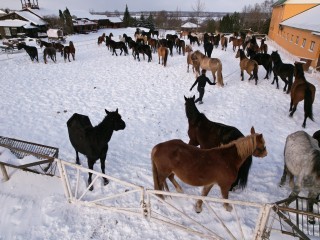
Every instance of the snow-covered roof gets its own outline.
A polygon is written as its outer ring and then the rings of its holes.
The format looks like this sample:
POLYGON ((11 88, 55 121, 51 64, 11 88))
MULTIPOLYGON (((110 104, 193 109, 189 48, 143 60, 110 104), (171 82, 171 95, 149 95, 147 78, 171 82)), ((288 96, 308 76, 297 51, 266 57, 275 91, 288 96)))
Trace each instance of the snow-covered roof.
POLYGON ((82 19, 80 20, 73 20, 73 25, 76 26, 91 25, 96 25, 98 24, 94 22, 86 19, 82 19))
POLYGON ((40 18, 34 14, 28 11, 17 11, 16 14, 31 22, 35 25, 47 25, 47 23, 40 18))
POLYGON ((58 17, 59 15, 59 9, 53 9, 42 8, 38 9, 27 9, 31 12, 32 12, 38 16, 42 17, 49 16, 53 16, 58 17))
POLYGON ((317 6, 312 8, 308 10, 290 18, 280 23, 282 25, 300 29, 307 30, 315 32, 320 32, 320 23, 318 20, 320 12, 320 5, 317 6))
POLYGON ((0 15, 5 15, 8 14, 4 11, 0 9, 0 15))
POLYGON ((7 19, 9 20, 4 20, 0 21, 0 26, 5 27, 20 27, 24 26, 29 23, 29 22, 21 20, 15 19, 13 20, 9 19, 11 20, 7 19))
POLYGON ((273 6, 277 6, 285 4, 319 4, 320 2, 320 0, 279 0, 273 4, 273 6))
POLYGON ((184 24, 180 27, 185 28, 198 28, 198 25, 190 22, 188 22, 184 24))
POLYGON ((107 17, 108 20, 113 23, 121 23, 122 21, 123 20, 119 17, 107 17))

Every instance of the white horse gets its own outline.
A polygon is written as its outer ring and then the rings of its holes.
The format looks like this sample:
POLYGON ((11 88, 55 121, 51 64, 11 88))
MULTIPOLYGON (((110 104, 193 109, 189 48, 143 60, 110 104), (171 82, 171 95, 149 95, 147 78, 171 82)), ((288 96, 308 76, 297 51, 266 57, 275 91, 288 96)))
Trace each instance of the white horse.
MULTIPOLYGON (((298 195, 303 187, 308 190, 308 198, 313 199, 308 202, 308 211, 313 212, 313 206, 320 191, 320 149, 318 145, 318 141, 304 131, 297 131, 287 136, 284 152, 284 169, 279 186, 283 186, 286 180, 286 175, 288 174, 290 178, 289 184, 292 189, 292 191, 289 197, 293 197, 298 195), (297 179, 294 182, 294 177, 297 179)), ((308 222, 314 223, 313 218, 308 222)), ((287 206, 288 205, 294 200, 287 202, 287 206)))

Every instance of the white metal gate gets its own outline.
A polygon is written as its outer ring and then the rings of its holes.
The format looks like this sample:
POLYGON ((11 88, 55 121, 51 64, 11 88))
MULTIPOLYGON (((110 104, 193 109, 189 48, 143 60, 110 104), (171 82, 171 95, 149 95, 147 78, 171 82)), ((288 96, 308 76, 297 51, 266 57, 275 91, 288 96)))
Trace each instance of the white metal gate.
POLYGON ((123 181, 108 175, 103 174, 80 166, 79 165, 56 159, 58 166, 66 197, 70 203, 79 203, 94 207, 99 207, 104 209, 137 216, 153 221, 159 222, 207 239, 250 239, 254 240, 263 239, 264 229, 267 223, 272 205, 230 200, 168 192, 152 190, 123 181), (90 187, 101 182, 104 177, 109 178, 108 191, 101 196, 94 191, 89 191, 90 187), (198 215, 192 207, 197 200, 203 200, 203 210, 201 214, 207 214, 206 222, 199 221, 198 215), (223 203, 228 203, 232 205, 233 211, 229 213, 222 206, 223 203), (87 186, 86 182, 89 171, 93 174, 93 179, 91 184, 87 186), (163 200, 156 195, 163 195, 167 197, 163 200))

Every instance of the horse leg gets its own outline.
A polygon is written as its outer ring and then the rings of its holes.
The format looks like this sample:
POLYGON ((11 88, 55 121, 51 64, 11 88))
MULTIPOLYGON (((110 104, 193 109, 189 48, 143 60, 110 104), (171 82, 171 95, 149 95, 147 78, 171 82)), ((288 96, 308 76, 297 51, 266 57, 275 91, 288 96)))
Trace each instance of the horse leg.
POLYGON ((216 72, 212 71, 213 78, 213 82, 216 83, 216 78, 215 73, 216 72))
MULTIPOLYGON (((316 202, 317 204, 317 194, 311 191, 308 194, 308 205, 307 210, 308 212, 313 213, 313 206, 316 202)), ((315 220, 313 216, 310 216, 308 220, 309 223, 311 224, 315 224, 315 220)))
MULTIPOLYGON (((91 159, 88 158, 88 165, 89 169, 93 170, 93 166, 95 162, 95 160, 91 159)), ((89 187, 92 182, 92 174, 91 172, 87 173, 89 174, 88 181, 88 185, 89 187)), ((93 185, 88 189, 91 191, 94 189, 93 185)))
MULTIPOLYGON (((213 186, 213 183, 212 185, 204 186, 202 192, 201 196, 207 196, 209 192, 213 186)), ((198 200, 196 203, 195 208, 196 212, 199 213, 202 211, 202 206, 203 202, 202 200, 198 200)))
POLYGON ((178 193, 183 193, 183 189, 182 188, 176 180, 175 181, 174 175, 173 173, 168 176, 168 177, 170 181, 171 181, 175 188, 178 193))
POLYGON ((293 107, 289 115, 291 117, 293 117, 293 115, 296 110, 298 104, 293 104, 293 107))
POLYGON ((76 164, 80 165, 80 163, 78 151, 76 151, 76 164))
MULTIPOLYGON (((228 199, 228 197, 230 186, 220 186, 221 193, 223 198, 226 199, 228 199)), ((231 212, 233 208, 229 203, 224 203, 223 205, 225 209, 229 212, 231 212)))
POLYGON ((282 176, 280 181, 279 186, 280 187, 284 186, 285 183, 288 170, 286 166, 286 164, 284 164, 284 167, 282 176))
MULTIPOLYGON (((100 159, 101 165, 101 170, 104 175, 105 173, 105 164, 106 156, 104 153, 103 157, 102 155, 100 159)), ((104 185, 106 185, 110 182, 109 181, 108 179, 104 177, 103 179, 104 181, 104 185)))
POLYGON ((241 81, 245 80, 244 79, 244 74, 242 68, 241 71, 241 76, 240 74, 241 78, 241 81))

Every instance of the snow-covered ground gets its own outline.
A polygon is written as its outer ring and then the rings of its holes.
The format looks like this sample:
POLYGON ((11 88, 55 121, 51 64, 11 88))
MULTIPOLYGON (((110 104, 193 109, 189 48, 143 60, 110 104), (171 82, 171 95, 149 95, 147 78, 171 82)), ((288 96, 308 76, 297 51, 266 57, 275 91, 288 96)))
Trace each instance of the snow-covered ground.
MULTIPOLYGON (((195 86, 191 93, 189 89, 196 79, 192 71, 187 73, 186 56, 179 55, 174 49, 173 57, 169 56, 167 67, 158 64, 158 56, 153 53, 153 60, 149 63, 141 58, 141 62, 135 61, 130 53, 128 56, 113 56, 105 45, 97 46, 97 37, 104 32, 108 35, 112 32, 116 41, 124 33, 132 37, 135 29, 106 29, 86 35, 75 35, 67 38, 75 43, 76 51, 76 61, 66 62, 58 55, 56 64, 50 60, 44 65, 42 50, 38 48, 40 63, 32 63, 29 57, 23 50, 12 54, 0 53, 1 114, 0 119, 0 135, 51 146, 59 148, 59 159, 69 162, 75 163, 75 152, 69 141, 66 123, 73 113, 88 115, 93 125, 97 125, 105 116, 105 109, 112 111, 118 110, 126 124, 126 129, 114 133, 110 141, 106 164, 106 174, 147 189, 153 189, 153 182, 150 155, 152 147, 160 142, 175 138, 188 142, 187 129, 188 125, 184 107, 184 97, 199 96, 195 86)), ((60 178, 39 175, 7 167, 10 178, 8 182, 0 182, 0 239, 189 239, 198 239, 194 235, 163 225, 126 215, 70 203, 65 198, 60 178)), ((263 67, 259 66, 259 81, 257 86, 251 81, 240 81, 239 62, 229 43, 227 51, 223 51, 219 48, 213 50, 212 57, 220 58, 223 64, 224 87, 207 85, 203 104, 197 106, 210 120, 237 127, 244 135, 249 135, 251 126, 264 135, 269 156, 262 159, 254 158, 246 190, 231 192, 228 199, 261 203, 270 203, 286 198, 290 192, 289 186, 280 189, 278 185, 283 169, 283 150, 286 136, 301 129, 304 115, 302 102, 291 119, 288 115, 290 96, 282 92, 283 83, 280 79, 280 90, 271 84, 272 78, 264 81, 265 71, 263 67)), ((315 122, 307 120, 306 132, 312 134, 319 129, 320 109, 318 91, 313 106, 315 122)), ((103 186, 96 183, 92 196, 108 191, 116 191, 113 185, 103 186)), ((2 148, 0 148, 0 161, 18 161, 2 148)), ((197 195, 201 194, 201 189, 182 184, 186 193, 197 195)), ((194 216, 201 222, 210 222, 210 214, 205 211, 194 216)), ((212 197, 221 198, 219 187, 214 187, 208 195, 212 197)), ((306 79, 319 88, 319 80, 306 73, 306 79)), ((228 223, 229 213, 222 208, 221 213, 224 220, 228 223)), ((183 206, 188 211, 194 213, 192 202, 183 206)), ((271 239, 286 239, 291 237, 274 234, 271 239)), ((80 181, 84 187, 87 180, 87 172, 80 181)), ((81 155, 81 164, 87 168, 86 158, 81 155)), ((255 224, 247 220, 245 224, 250 230, 255 224)), ((96 171, 100 172, 100 161, 93 166, 96 171)), ((36 45, 34 41, 27 41, 28 45, 36 45)), ((245 212, 238 211, 240 218, 245 212)), ((208 71, 207 75, 212 80, 212 75, 208 71)), ((203 50, 203 46, 193 48, 203 50)), ((270 47, 269 52, 276 49, 270 47)), ((283 59, 285 63, 291 60, 283 59)))

